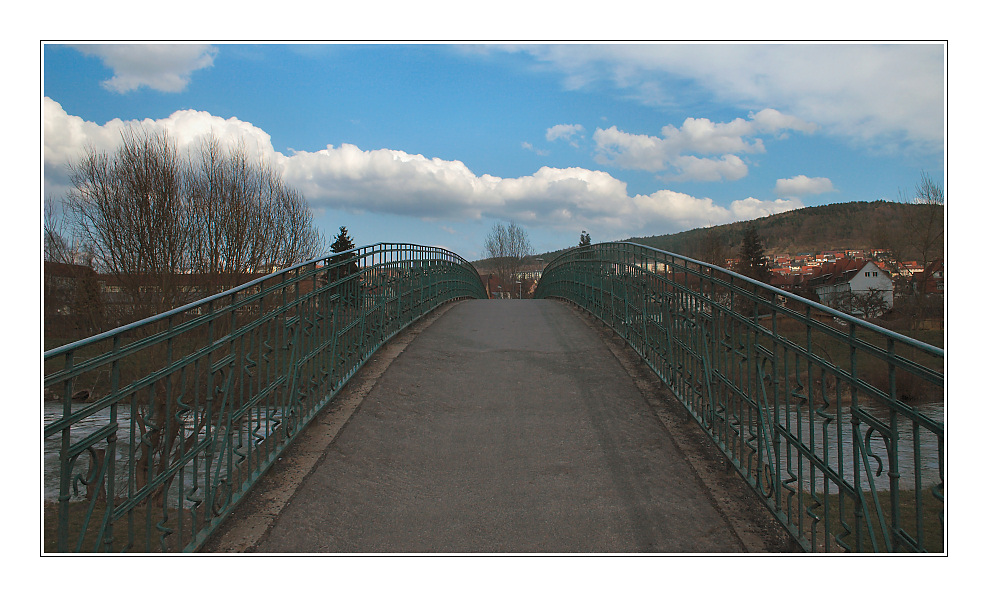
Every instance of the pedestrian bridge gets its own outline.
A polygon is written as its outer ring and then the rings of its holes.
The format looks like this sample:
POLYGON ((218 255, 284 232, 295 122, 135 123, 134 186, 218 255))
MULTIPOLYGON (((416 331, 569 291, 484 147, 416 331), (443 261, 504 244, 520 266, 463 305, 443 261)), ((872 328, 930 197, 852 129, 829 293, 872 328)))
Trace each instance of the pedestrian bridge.
POLYGON ((872 552, 942 551, 945 496, 944 351, 713 266, 631 243, 607 243, 569 250, 546 267, 536 293, 536 301, 486 301, 485 289, 474 267, 448 250, 414 245, 376 244, 302 264, 206 299, 45 353, 44 389, 62 398, 44 426, 45 458, 44 542, 46 552, 151 552, 207 550, 268 479, 283 473, 280 462, 323 429, 321 421, 340 410, 359 375, 388 363, 306 475, 251 550, 281 552, 719 552, 785 549, 774 537, 777 529, 803 551, 872 552), (397 358, 384 354, 403 338, 408 344, 397 358), (755 503, 770 524, 761 523, 745 502, 755 503), (71 400, 80 388, 91 391, 86 403, 71 400), (730 469, 735 486, 715 477, 730 469))

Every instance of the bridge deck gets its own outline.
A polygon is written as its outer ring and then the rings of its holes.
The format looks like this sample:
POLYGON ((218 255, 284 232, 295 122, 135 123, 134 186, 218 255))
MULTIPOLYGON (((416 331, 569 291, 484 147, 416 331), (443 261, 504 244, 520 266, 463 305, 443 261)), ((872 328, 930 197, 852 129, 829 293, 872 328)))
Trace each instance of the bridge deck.
POLYGON ((736 552, 748 549, 712 494, 670 436, 669 428, 655 415, 633 379, 604 342, 599 329, 586 323, 571 307, 554 301, 468 301, 455 304, 415 337, 384 371, 334 438, 327 425, 314 424, 305 434, 324 436, 319 458, 274 513, 257 518, 280 482, 261 483, 228 526, 254 529, 255 539, 237 544, 226 531, 206 549, 247 549, 260 552, 392 552, 415 553, 736 552))

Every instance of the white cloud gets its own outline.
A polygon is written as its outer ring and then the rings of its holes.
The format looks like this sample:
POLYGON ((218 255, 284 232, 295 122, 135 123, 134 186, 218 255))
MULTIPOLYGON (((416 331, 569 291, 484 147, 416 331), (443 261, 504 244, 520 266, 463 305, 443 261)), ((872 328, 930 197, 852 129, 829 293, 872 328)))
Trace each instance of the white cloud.
POLYGON ((758 130, 762 132, 771 133, 775 133, 787 130, 794 130, 806 133, 811 133, 818 129, 816 124, 810 123, 802 120, 796 116, 783 114, 775 109, 767 108, 750 115, 758 130))
POLYGON ((945 45, 938 44, 709 44, 587 45, 571 44, 504 47, 504 51, 526 51, 545 67, 559 71, 564 77, 564 86, 571 89, 607 84, 636 101, 651 105, 671 104, 682 91, 684 81, 692 82, 721 102, 749 109, 770 106, 820 125, 826 134, 842 136, 873 147, 913 148, 926 152, 942 152, 944 139, 945 45))
POLYGON ((529 142, 522 142, 521 146, 525 149, 533 152, 537 155, 541 156, 545 156, 550 153, 546 150, 542 150, 535 147, 529 142))
POLYGON ((731 203, 730 211, 733 219, 728 221, 741 221, 755 219, 804 207, 804 206, 797 198, 785 199, 778 199, 774 201, 767 201, 758 199, 751 197, 742 200, 738 200, 731 203))
POLYGON ((175 139, 180 148, 187 148, 198 142, 202 136, 212 133, 220 138, 243 140, 248 150, 269 162, 274 162, 285 157, 274 151, 269 135, 258 127, 235 118, 225 119, 201 111, 189 110, 177 111, 165 119, 134 121, 111 120, 102 125, 86 121, 79 117, 67 114, 59 103, 45 96, 43 101, 45 191, 62 197, 68 189, 69 180, 66 165, 81 157, 88 145, 99 151, 111 151, 117 147, 121 134, 126 128, 136 126, 169 132, 175 139))
POLYGON ((830 179, 823 177, 810 178, 804 175, 800 175, 787 179, 778 179, 776 183, 775 192, 779 196, 792 198, 831 192, 835 190, 830 179))
POLYGON ((597 129, 593 136, 597 149, 596 159, 600 163, 612 163, 624 168, 659 172, 672 168, 678 172, 670 178, 677 180, 736 180, 747 174, 747 167, 736 154, 741 153, 761 153, 765 151, 763 140, 754 136, 764 134, 778 134, 787 130, 813 132, 814 125, 771 109, 765 109, 744 119, 740 118, 724 123, 717 123, 705 118, 687 118, 680 128, 670 125, 663 126, 661 137, 623 132, 614 126, 607 129, 597 129), (699 158, 689 154, 720 155, 720 159, 699 158))
POLYGON ((545 137, 549 141, 553 141, 557 139, 563 139, 567 141, 574 147, 578 147, 578 143, 573 137, 580 134, 585 128, 579 124, 558 124, 547 129, 545 137))
POLYGON ((673 180, 706 181, 737 180, 746 176, 748 172, 747 166, 737 155, 726 155, 720 158, 700 158, 693 156, 680 156, 673 162, 675 167, 681 173, 677 176, 669 177, 673 180))
POLYGON ((85 54, 98 56, 107 67, 113 70, 115 76, 101 83, 106 89, 119 93, 124 93, 138 89, 143 86, 163 92, 178 92, 184 90, 189 83, 191 72, 212 66, 217 49, 211 45, 193 44, 93 44, 72 46, 85 54))
MULTIPOLYGON (((646 195, 629 195, 626 183, 600 170, 543 167, 529 176, 506 178, 472 172, 463 162, 431 158, 394 149, 363 150, 349 143, 313 152, 300 151, 287 156, 275 151, 267 133, 251 124, 234 118, 223 119, 202 111, 184 110, 158 121, 111 121, 102 126, 65 113, 59 104, 45 97, 44 112, 45 129, 44 150, 46 192, 66 187, 65 163, 80 156, 87 145, 112 151, 124 126, 138 125, 170 131, 182 151, 193 146, 201 136, 211 132, 226 139, 242 138, 253 151, 281 171, 286 182, 300 190, 314 209, 332 209, 401 215, 428 220, 469 220, 487 217, 513 220, 523 224, 562 229, 586 229, 591 226, 602 236, 618 237, 667 232, 755 217, 802 207, 798 200, 763 201, 752 197, 723 208, 708 198, 699 198, 665 189, 646 195)), ((726 159, 719 168, 727 172, 737 165, 726 159)))

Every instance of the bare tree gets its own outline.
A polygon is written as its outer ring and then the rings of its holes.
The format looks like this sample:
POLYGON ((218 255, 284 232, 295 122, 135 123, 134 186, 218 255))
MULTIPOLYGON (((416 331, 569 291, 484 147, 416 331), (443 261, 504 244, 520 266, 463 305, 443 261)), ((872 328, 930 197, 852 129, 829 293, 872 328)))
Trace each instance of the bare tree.
POLYGON ((700 254, 699 259, 710 264, 723 267, 726 262, 726 247, 722 236, 711 228, 707 228, 700 242, 699 250, 700 254))
POLYGON ((325 254, 329 252, 325 237, 314 224, 312 212, 308 207, 303 196, 296 190, 281 184, 279 188, 278 198, 279 216, 276 221, 278 228, 275 238, 277 242, 273 253, 277 262, 284 265, 299 263, 325 254))
MULTIPOLYGON (((943 257, 944 245, 944 215, 945 199, 943 187, 932 179, 928 173, 922 171, 920 179, 914 189, 914 196, 910 198, 900 190, 900 201, 915 206, 907 212, 904 222, 905 242, 920 259, 925 271, 918 275, 917 286, 925 289, 927 285, 928 266, 933 260, 943 257)), ((915 297, 921 316, 929 310, 925 294, 921 292, 915 297)))
POLYGON ((185 172, 175 144, 166 134, 139 129, 129 129, 123 133, 121 147, 113 155, 90 148, 82 159, 70 167, 70 177, 73 187, 67 199, 83 242, 92 248, 95 267, 108 274, 132 297, 134 315, 139 318, 180 304, 175 276, 188 268, 188 242, 190 233, 188 203, 183 188, 185 172))
POLYGON ((853 303, 854 311, 861 314, 863 318, 872 318, 880 316, 887 311, 890 305, 886 301, 885 291, 880 288, 870 288, 866 291, 861 293, 856 293, 853 298, 853 303))
POLYGON ((67 237, 67 232, 65 218, 61 215, 60 209, 51 195, 45 197, 43 212, 43 239, 44 261, 54 263, 74 263, 75 259, 74 252, 67 237))
POLYGON ((190 200, 191 227, 195 231, 190 241, 191 271, 199 274, 211 290, 235 281, 237 276, 259 273, 307 260, 325 251, 325 242, 313 224, 311 211, 300 193, 286 185, 274 168, 254 162, 243 143, 229 148, 214 136, 205 137, 189 159, 188 193, 190 200))
POLYGON ((83 241, 94 249, 94 266, 113 277, 131 298, 131 317, 140 318, 246 281, 247 277, 300 262, 325 251, 325 242, 312 222, 312 214, 301 194, 286 185, 276 170, 254 159, 243 142, 230 146, 210 134, 186 156, 179 153, 174 142, 166 133, 137 128, 124 131, 120 148, 112 154, 91 149, 71 169, 72 190, 67 200, 83 241), (197 274, 197 284, 179 283, 180 275, 197 274))
POLYGON ((518 272, 524 260, 532 254, 533 250, 526 231, 513 222, 507 225, 499 221, 493 227, 485 241, 485 250, 487 257, 491 259, 493 270, 503 284, 514 285, 518 272))
MULTIPOLYGON (((243 143, 231 147, 210 136, 188 154, 180 154, 174 141, 166 133, 137 128, 123 132, 119 149, 111 153, 90 149, 69 169, 73 187, 67 201, 80 237, 93 251, 93 264, 131 297, 130 309, 126 316, 132 320, 173 308, 203 294, 185 275, 206 281, 211 291, 246 281, 247 276, 259 274, 269 266, 289 266, 324 249, 303 196, 284 183, 277 171, 253 158, 243 143)), ((177 407, 174 401, 153 399, 167 393, 160 379, 145 394, 135 395, 137 410, 135 422, 146 445, 134 465, 138 487, 170 468, 177 444, 193 440, 199 429, 186 430, 173 423, 177 407)), ((161 367, 167 357, 164 343, 150 347, 137 358, 119 363, 127 376, 138 379, 161 367)), ((197 369, 187 383, 205 385, 208 376, 197 369)), ((224 318, 216 326, 233 325, 224 318)), ((156 328, 150 324, 140 329, 150 332, 156 328)))
POLYGON ((916 253, 921 256, 922 263, 924 267, 937 258, 942 257, 943 253, 944 225, 944 194, 942 186, 932 180, 928 173, 922 171, 920 180, 914 188, 915 196, 910 202, 919 205, 918 209, 911 210, 910 215, 906 221, 907 233, 916 253))
POLYGON ((69 240, 71 229, 67 218, 53 197, 47 196, 44 203, 43 240, 44 247, 43 282, 44 320, 45 333, 63 342, 94 334, 102 331, 104 322, 104 304, 99 280, 93 268, 93 256, 87 248, 69 240))

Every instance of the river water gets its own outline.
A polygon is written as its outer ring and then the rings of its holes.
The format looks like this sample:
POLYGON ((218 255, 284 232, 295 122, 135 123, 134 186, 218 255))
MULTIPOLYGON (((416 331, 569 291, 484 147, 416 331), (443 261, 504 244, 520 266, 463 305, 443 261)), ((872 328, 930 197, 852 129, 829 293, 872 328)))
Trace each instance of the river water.
MULTIPOLYGON (((816 455, 837 472, 842 467, 842 478, 854 484, 854 437, 851 425, 851 413, 849 407, 842 410, 829 425, 824 425, 823 419, 818 416, 812 417, 812 425, 804 407, 799 416, 792 412, 788 429, 794 435, 799 434, 803 444, 808 446, 812 432, 816 455), (839 420, 842 429, 838 438, 837 430, 839 420)), ((919 466, 920 486, 926 489, 942 482, 940 470, 941 461, 938 438, 934 433, 920 426, 918 433, 914 433, 912 420, 900 414, 897 421, 898 436, 897 449, 899 457, 900 490, 914 489, 916 476, 915 457, 915 445, 919 444, 919 466)), ((874 432, 867 444, 873 455, 865 458, 873 476, 875 489, 879 491, 889 490, 890 484, 888 450, 879 433, 874 432)), ((921 405, 915 409, 930 419, 944 423, 944 407, 942 403, 921 405)), ((802 459, 803 490, 810 488, 810 469, 808 459, 802 459)), ((823 475, 817 470, 812 483, 821 492, 826 484, 823 475)), ((797 469, 797 451, 792 448, 787 468, 794 473, 797 469)), ((860 484, 865 491, 870 490, 867 474, 861 467, 860 484)), ((784 471, 787 467, 787 455, 783 444, 782 465, 784 471)), ((866 434, 867 429, 862 423, 861 433, 866 434)), ((872 409, 864 408, 867 412, 875 414, 872 409)))
MULTIPOLYGON (((126 495, 128 461, 130 452, 131 420, 129 409, 121 407, 116 414, 118 426, 115 465, 117 473, 115 483, 119 495, 126 495)), ((59 493, 59 477, 60 473, 59 452, 61 444, 61 433, 44 440, 44 501, 56 501, 59 493)), ((252 411, 251 421, 244 424, 237 435, 245 441, 255 441, 265 436, 269 429, 266 409, 260 408, 252 411)), ((109 409, 104 409, 75 424, 71 432, 71 439, 75 441, 83 438, 109 423, 109 409)), ((190 462, 185 468, 185 491, 191 490, 193 478, 197 476, 200 487, 204 485, 206 477, 204 461, 201 457, 196 467, 190 462)), ((47 425, 63 417, 63 407, 61 401, 44 401, 43 425, 47 425)), ((72 471, 74 476, 85 476, 89 468, 89 455, 84 453, 72 471)), ((213 463, 212 479, 226 474, 225 458, 213 463)), ((84 485, 78 481, 79 495, 74 492, 69 500, 82 500, 86 498, 84 485)), ((178 484, 174 484, 169 493, 169 500, 174 506, 178 501, 178 484)), ((280 418, 274 410, 269 418, 272 423, 280 418)), ((85 407, 84 403, 73 403, 73 411, 85 407)), ((100 441, 99 445, 106 448, 106 441, 100 441)))

